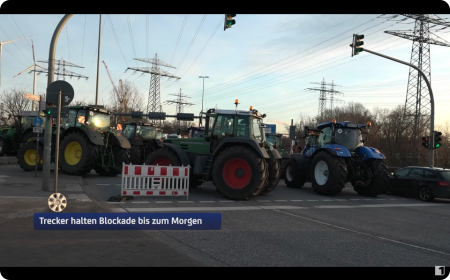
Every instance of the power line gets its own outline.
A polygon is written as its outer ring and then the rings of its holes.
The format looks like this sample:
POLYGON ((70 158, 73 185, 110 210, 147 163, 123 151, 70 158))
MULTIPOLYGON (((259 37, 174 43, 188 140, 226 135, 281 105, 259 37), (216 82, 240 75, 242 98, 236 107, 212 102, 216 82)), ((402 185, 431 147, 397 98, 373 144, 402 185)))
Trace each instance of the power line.
POLYGON ((185 26, 186 20, 188 16, 187 13, 184 18, 180 32, 177 40, 173 54, 171 58, 170 63, 172 63, 174 55, 175 55, 179 42, 185 26))
POLYGON ((69 60, 71 60, 70 53, 70 45, 68 33, 68 25, 66 24, 65 28, 67 37, 68 51, 69 56, 69 60))
POLYGON ((107 15, 107 17, 109 21, 111 28, 113 32, 113 34, 116 40, 116 42, 118 46, 124 60, 127 66, 128 66, 128 64, 121 47, 116 33, 111 19, 109 15, 107 15))
MULTIPOLYGON (((83 38, 82 49, 81 62, 80 64, 82 65, 83 60, 84 48, 85 31, 86 29, 86 19, 87 15, 85 15, 84 29, 83 38)), ((83 67, 82 72, 84 69, 83 67)))

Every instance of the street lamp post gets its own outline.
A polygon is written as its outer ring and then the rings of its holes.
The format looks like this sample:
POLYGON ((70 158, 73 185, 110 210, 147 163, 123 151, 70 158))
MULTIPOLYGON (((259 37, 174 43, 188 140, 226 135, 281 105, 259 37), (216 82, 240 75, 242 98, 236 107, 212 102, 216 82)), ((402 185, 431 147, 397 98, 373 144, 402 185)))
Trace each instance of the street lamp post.
POLYGON ((202 108, 201 112, 203 113, 203 106, 204 92, 204 79, 206 78, 210 78, 207 76, 200 76, 198 77, 203 79, 203 86, 202 101, 202 108))

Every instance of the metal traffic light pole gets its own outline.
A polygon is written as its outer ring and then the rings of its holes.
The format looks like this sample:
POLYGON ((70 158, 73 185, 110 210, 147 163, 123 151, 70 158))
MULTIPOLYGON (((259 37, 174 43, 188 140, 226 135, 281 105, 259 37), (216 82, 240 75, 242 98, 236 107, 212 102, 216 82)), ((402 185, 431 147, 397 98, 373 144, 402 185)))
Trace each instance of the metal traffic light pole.
MULTIPOLYGON (((434 99, 432 90, 431 85, 426 76, 422 71, 421 69, 414 65, 394 58, 384 55, 363 48, 360 50, 364 51, 392 60, 399 63, 407 65, 415 69, 421 74, 425 81, 429 90, 430 98, 431 109, 430 128, 430 143, 434 143, 434 137, 435 139, 434 130, 434 99)), ((434 162, 433 151, 434 151, 432 147, 430 147, 429 154, 429 167, 433 169, 434 162)))
MULTIPOLYGON (((51 158, 51 148, 52 126, 52 117, 46 114, 45 119, 44 143, 43 156, 43 165, 42 184, 41 189, 44 191, 49 191, 50 166, 51 158)), ((66 14, 61 20, 54 31, 50 45, 48 65, 48 82, 47 87, 49 87, 51 83, 53 83, 54 79, 55 57, 57 41, 61 31, 66 23, 72 16, 74 14, 66 14)), ((56 165, 55 168, 59 168, 56 165)), ((56 129, 59 130, 59 127, 56 129)))

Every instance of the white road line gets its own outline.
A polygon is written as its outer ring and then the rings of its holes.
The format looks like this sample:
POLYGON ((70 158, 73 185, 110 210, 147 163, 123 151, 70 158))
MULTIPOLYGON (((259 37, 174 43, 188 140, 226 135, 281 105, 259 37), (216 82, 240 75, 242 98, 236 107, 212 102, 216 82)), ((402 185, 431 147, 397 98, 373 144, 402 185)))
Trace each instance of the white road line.
POLYGON ((154 201, 157 203, 174 203, 171 201, 154 201))
POLYGON ((388 200, 386 199, 375 199, 378 200, 388 200))
POLYGON ((111 185, 109 184, 95 184, 97 185, 106 186, 107 185, 111 185))
POLYGON ((316 208, 374 208, 393 207, 411 207, 430 206, 445 206, 447 205, 431 204, 427 203, 425 204, 378 204, 358 205, 323 205, 313 206, 316 208))
POLYGON ((425 250, 441 254, 450 256, 450 253, 448 253, 431 249, 411 244, 391 239, 359 231, 346 228, 328 223, 323 222, 309 218, 294 214, 277 210, 275 210, 275 211, 289 215, 303 219, 307 220, 324 225, 355 233, 358 234, 367 236, 399 244, 407 246, 425 250))
POLYGON ((145 203, 149 203, 149 201, 134 201, 130 203, 138 204, 145 203))
POLYGON ((305 207, 287 206, 238 206, 236 207, 169 207, 163 208, 165 207, 157 208, 125 208, 129 212, 176 212, 199 211, 215 211, 213 212, 222 211, 231 211, 254 210, 266 210, 283 209, 287 210, 288 209, 306 209, 305 207))
POLYGON ((375 200, 373 199, 362 199, 367 201, 370 200, 375 200))

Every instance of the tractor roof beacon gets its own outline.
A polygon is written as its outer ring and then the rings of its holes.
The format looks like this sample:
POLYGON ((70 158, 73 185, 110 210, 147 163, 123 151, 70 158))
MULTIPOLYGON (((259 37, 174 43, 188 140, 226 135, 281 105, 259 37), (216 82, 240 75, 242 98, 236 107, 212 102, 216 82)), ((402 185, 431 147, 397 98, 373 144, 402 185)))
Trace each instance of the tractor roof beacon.
POLYGON ((190 165, 191 169, 189 187, 194 188, 205 182, 212 180, 218 192, 223 196, 232 200, 247 200, 275 187, 279 179, 279 161, 282 157, 276 149, 265 147, 262 120, 264 116, 250 106, 250 110, 237 110, 238 100, 235 101, 236 110, 210 109, 199 116, 206 119, 203 138, 182 138, 164 139, 163 144, 163 149, 153 152, 146 161, 146 165, 171 165, 175 166, 190 165))
MULTIPOLYGON (((59 164, 61 171, 69 175, 83 175, 89 173, 93 168, 100 176, 116 176, 122 172, 122 162, 129 163, 129 158, 128 149, 131 147, 128 139, 115 132, 110 130, 111 113, 102 106, 89 105, 87 106, 68 106, 64 108, 69 109, 69 117, 63 119, 60 137, 60 157, 59 164)), ((42 169, 43 162, 42 160, 44 141, 44 136, 38 139, 35 137, 29 139, 20 150, 18 155, 19 165, 26 171, 33 171, 37 161, 38 169, 42 169), (38 151, 36 153, 36 141, 39 141, 38 151)), ((56 134, 54 133, 52 139, 52 162, 54 162, 55 156, 55 149, 56 134)))
POLYGON ((318 193, 324 195, 335 195, 341 191, 346 183, 350 182, 358 194, 364 196, 375 197, 384 192, 386 186, 389 182, 389 174, 384 155, 378 149, 366 146, 367 139, 363 139, 362 135, 368 134, 371 123, 363 124, 356 124, 348 122, 337 122, 334 119, 330 122, 325 122, 318 125, 317 130, 305 131, 309 134, 317 135, 317 131, 319 131, 319 135, 315 144, 305 148, 302 154, 294 154, 290 159, 285 172, 285 180, 288 187, 295 188, 301 188, 306 181, 311 182, 314 190, 318 193))

